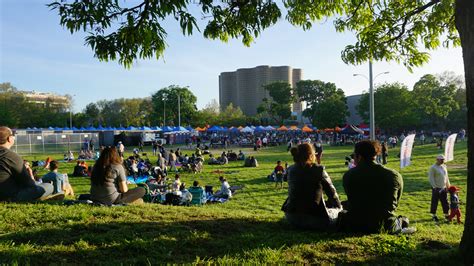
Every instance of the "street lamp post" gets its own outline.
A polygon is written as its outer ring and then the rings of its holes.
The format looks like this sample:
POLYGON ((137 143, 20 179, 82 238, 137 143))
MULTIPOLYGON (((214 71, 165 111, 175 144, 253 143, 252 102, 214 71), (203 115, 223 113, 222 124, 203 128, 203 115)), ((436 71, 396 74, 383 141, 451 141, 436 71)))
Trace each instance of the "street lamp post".
POLYGON ((181 123, 180 108, 180 95, 178 92, 178 127, 181 127, 181 123))
POLYGON ((70 106, 69 105, 69 110, 70 118, 69 116, 70 120, 70 129, 72 130, 73 125, 72 120, 72 97, 74 97, 77 95, 71 95, 70 106))
POLYGON ((166 109, 166 94, 163 94, 162 97, 163 102, 164 106, 163 113, 163 128, 166 124, 166 113, 165 115, 166 109))
POLYGON ((361 76, 368 80, 369 82, 369 119, 370 135, 370 139, 372 140, 376 140, 375 135, 375 120, 374 101, 374 88, 373 84, 375 79, 379 76, 383 74, 388 74, 389 72, 388 71, 380 73, 373 77, 373 72, 372 61, 369 61, 369 78, 362 74, 353 74, 353 76, 361 76))

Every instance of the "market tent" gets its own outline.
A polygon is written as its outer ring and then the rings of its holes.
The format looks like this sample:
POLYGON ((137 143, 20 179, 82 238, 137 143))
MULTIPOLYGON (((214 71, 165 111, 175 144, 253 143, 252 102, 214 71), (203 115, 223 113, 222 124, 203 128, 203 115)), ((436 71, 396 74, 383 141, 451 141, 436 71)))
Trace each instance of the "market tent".
POLYGON ((360 129, 353 125, 348 125, 342 129, 340 133, 343 134, 351 135, 364 134, 364 131, 360 129))
POLYGON ((239 129, 235 127, 232 127, 232 128, 228 130, 233 133, 238 133, 239 131, 239 129))
POLYGON ((296 126, 292 125, 294 126, 292 126, 288 129, 292 131, 298 131, 302 129, 300 129, 296 126))
POLYGON ((273 127, 269 125, 270 126, 268 126, 264 128, 268 131, 272 131, 275 130, 275 127, 273 127))
POLYGON ((337 132, 340 132, 342 129, 340 127, 336 126, 334 130, 337 132))
POLYGON ((253 133, 254 130, 250 127, 248 126, 244 128, 240 131, 242 132, 247 133, 253 133))
POLYGON ((312 129, 305 125, 301 130, 304 132, 313 132, 313 129, 312 129))
POLYGON ((151 127, 152 130, 155 131, 162 131, 162 129, 160 127, 156 126, 155 127, 151 127))
POLYGON ((258 126, 253 130, 256 132, 262 132, 266 131, 266 128, 262 126, 258 126))
POLYGON ((173 128, 173 131, 182 132, 187 132, 189 131, 185 128, 181 126, 179 127, 177 126, 173 128))
POLYGON ((241 130, 245 127, 239 126, 238 129, 241 130))
POLYGON ((169 126, 164 126, 162 129, 163 132, 170 132, 174 130, 175 129, 169 126))
POLYGON ((279 131, 288 131, 288 128, 283 125, 283 126, 280 127, 276 130, 279 131))
POLYGON ((213 126, 209 128, 206 130, 209 132, 221 132, 222 130, 223 129, 219 126, 213 126))

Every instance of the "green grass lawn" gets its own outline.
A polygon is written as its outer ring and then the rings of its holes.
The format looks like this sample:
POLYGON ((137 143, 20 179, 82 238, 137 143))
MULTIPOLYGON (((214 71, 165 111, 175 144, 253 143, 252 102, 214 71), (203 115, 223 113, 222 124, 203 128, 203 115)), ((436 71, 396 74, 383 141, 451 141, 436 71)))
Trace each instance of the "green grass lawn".
MULTIPOLYGON (((243 150, 248 154, 254 154, 261 165, 257 168, 243 168, 241 162, 231 162, 225 166, 205 166, 203 174, 183 174, 181 179, 189 185, 196 179, 201 183, 219 187, 218 174, 212 172, 216 170, 235 171, 231 174, 224 174, 231 185, 245 185, 244 189, 240 191, 228 203, 191 207, 170 206, 150 204, 120 207, 99 207, 83 205, 65 206, 59 203, 45 202, 26 204, 0 203, 0 263, 37 264, 105 264, 210 263, 229 264, 286 263, 337 264, 355 263, 368 264, 462 264, 457 250, 463 230, 463 225, 441 223, 437 225, 431 221, 429 210, 431 193, 426 172, 440 151, 431 145, 415 146, 412 165, 401 170, 405 184, 404 193, 397 213, 410 217, 411 225, 417 227, 417 233, 407 236, 395 236, 383 234, 363 235, 294 230, 286 222, 280 209, 287 195, 287 189, 275 189, 275 184, 267 181, 266 177, 272 170, 277 160, 292 162, 285 147, 272 147, 263 151, 243 150)), ((352 152, 352 147, 326 147, 322 161, 333 180, 342 200, 346 199, 342 186, 342 176, 346 169, 343 158, 352 152)), ((460 198, 465 201, 467 170, 467 152, 466 143, 458 143, 455 148, 455 160, 447 163, 452 184, 461 187, 460 198)), ((84 178, 69 177, 76 194, 88 193, 90 181, 84 178)), ((399 170, 398 149, 389 150, 389 167, 399 170)), ((60 165, 60 172, 72 174, 73 163, 60 165)), ((29 159, 43 159, 50 156, 61 160, 61 154, 25 157, 29 159)), ((466 205, 462 205, 461 210, 464 215, 466 205)), ((442 213, 439 205, 438 216, 442 213)), ((217 150, 213 154, 222 152, 217 150)))

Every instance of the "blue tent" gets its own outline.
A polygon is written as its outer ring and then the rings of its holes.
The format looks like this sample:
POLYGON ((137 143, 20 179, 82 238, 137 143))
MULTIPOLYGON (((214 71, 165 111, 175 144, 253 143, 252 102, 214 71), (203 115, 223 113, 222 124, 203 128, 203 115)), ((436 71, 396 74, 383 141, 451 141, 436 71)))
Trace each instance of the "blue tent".
POLYGON ((258 126, 253 130, 256 132, 262 132, 266 131, 266 128, 262 126, 258 126))
POLYGON ((126 130, 130 130, 133 131, 138 129, 132 126, 130 126, 125 129, 126 130))
POLYGON ((73 126, 71 129, 75 131, 79 130, 79 129, 73 126))
POLYGON ((189 131, 193 131, 195 129, 190 126, 186 126, 188 127, 184 127, 189 131))
POLYGON ((53 129, 56 131, 62 131, 63 129, 64 128, 56 127, 53 129))
POLYGON ((235 133, 239 133, 240 132, 238 128, 236 127, 232 127, 234 128, 230 129, 230 132, 235 133))
POLYGON ((222 128, 218 126, 213 126, 209 128, 206 130, 209 132, 221 132, 222 130, 222 128))
POLYGON ((162 128, 163 132, 170 132, 174 130, 175 129, 169 126, 165 126, 162 128))
POLYGON ((227 132, 229 129, 230 128, 224 127, 221 128, 223 132, 227 132))
POLYGON ((56 130, 52 127, 49 127, 46 129, 51 130, 56 130))
POLYGON ((115 129, 121 131, 123 131, 127 129, 121 126, 115 129))
POLYGON ((86 128, 82 127, 78 130, 84 131, 87 130, 86 128))
POLYGON ((96 131, 96 128, 92 126, 90 126, 85 129, 88 131, 96 131))
POLYGON ((155 131, 162 131, 162 129, 160 127, 156 126, 155 127, 151 127, 152 130, 155 131))
POLYGON ((185 128, 181 126, 181 127, 176 126, 176 127, 173 128, 173 131, 186 132, 187 132, 189 131, 185 128))

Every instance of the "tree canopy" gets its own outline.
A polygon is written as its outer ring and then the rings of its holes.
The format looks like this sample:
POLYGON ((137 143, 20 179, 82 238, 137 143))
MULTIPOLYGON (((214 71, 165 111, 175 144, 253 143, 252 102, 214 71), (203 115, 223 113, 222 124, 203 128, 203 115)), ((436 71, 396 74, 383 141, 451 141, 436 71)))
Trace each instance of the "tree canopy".
MULTIPOLYGON (((342 54, 342 59, 348 63, 358 64, 378 60, 392 60, 403 63, 409 69, 421 65, 429 60, 429 51, 442 45, 448 47, 461 45, 463 49, 464 69, 465 70, 469 139, 474 138, 474 93, 474 15, 474 0, 419 0, 415 1, 357 0, 338 0, 324 1, 302 0, 284 0, 283 3, 288 12, 286 18, 289 22, 307 29, 311 28, 314 22, 333 17, 337 31, 353 31, 356 35, 356 43, 347 45, 342 54)), ((88 32, 86 43, 94 50, 95 56, 102 60, 116 60, 128 67, 138 58, 160 57, 164 51, 166 33, 161 24, 168 17, 174 18, 179 24, 184 34, 192 34, 197 27, 196 18, 190 11, 191 6, 197 6, 207 20, 207 25, 203 33, 205 37, 226 41, 230 38, 242 38, 243 43, 247 45, 263 30, 276 23, 282 14, 279 6, 271 1, 227 1, 221 2, 209 0, 194 1, 190 0, 163 1, 157 0, 142 0, 135 6, 125 6, 125 1, 114 0, 94 1, 89 0, 79 1, 63 1, 50 3, 49 7, 58 11, 60 18, 60 23, 73 33, 80 30, 88 32)), ((474 196, 469 196, 467 202, 466 223, 461 245, 466 264, 474 264, 474 258, 474 196)), ((474 194, 474 141, 468 143, 468 193, 474 194)))
POLYGON ((303 113, 306 117, 310 118, 313 124, 320 128, 329 128, 344 124, 349 113, 344 92, 342 89, 336 87, 334 83, 319 81, 321 80, 302 80, 297 83, 296 90, 300 101, 306 101, 307 105, 307 109, 303 113))
POLYGON ((177 126, 179 121, 179 112, 181 116, 181 124, 184 125, 191 124, 197 111, 196 103, 198 98, 190 91, 188 87, 181 87, 174 85, 172 85, 165 88, 163 88, 154 93, 151 98, 153 109, 154 122, 157 123, 168 126, 177 126), (179 102, 180 108, 178 108, 178 94, 179 96, 179 102))

